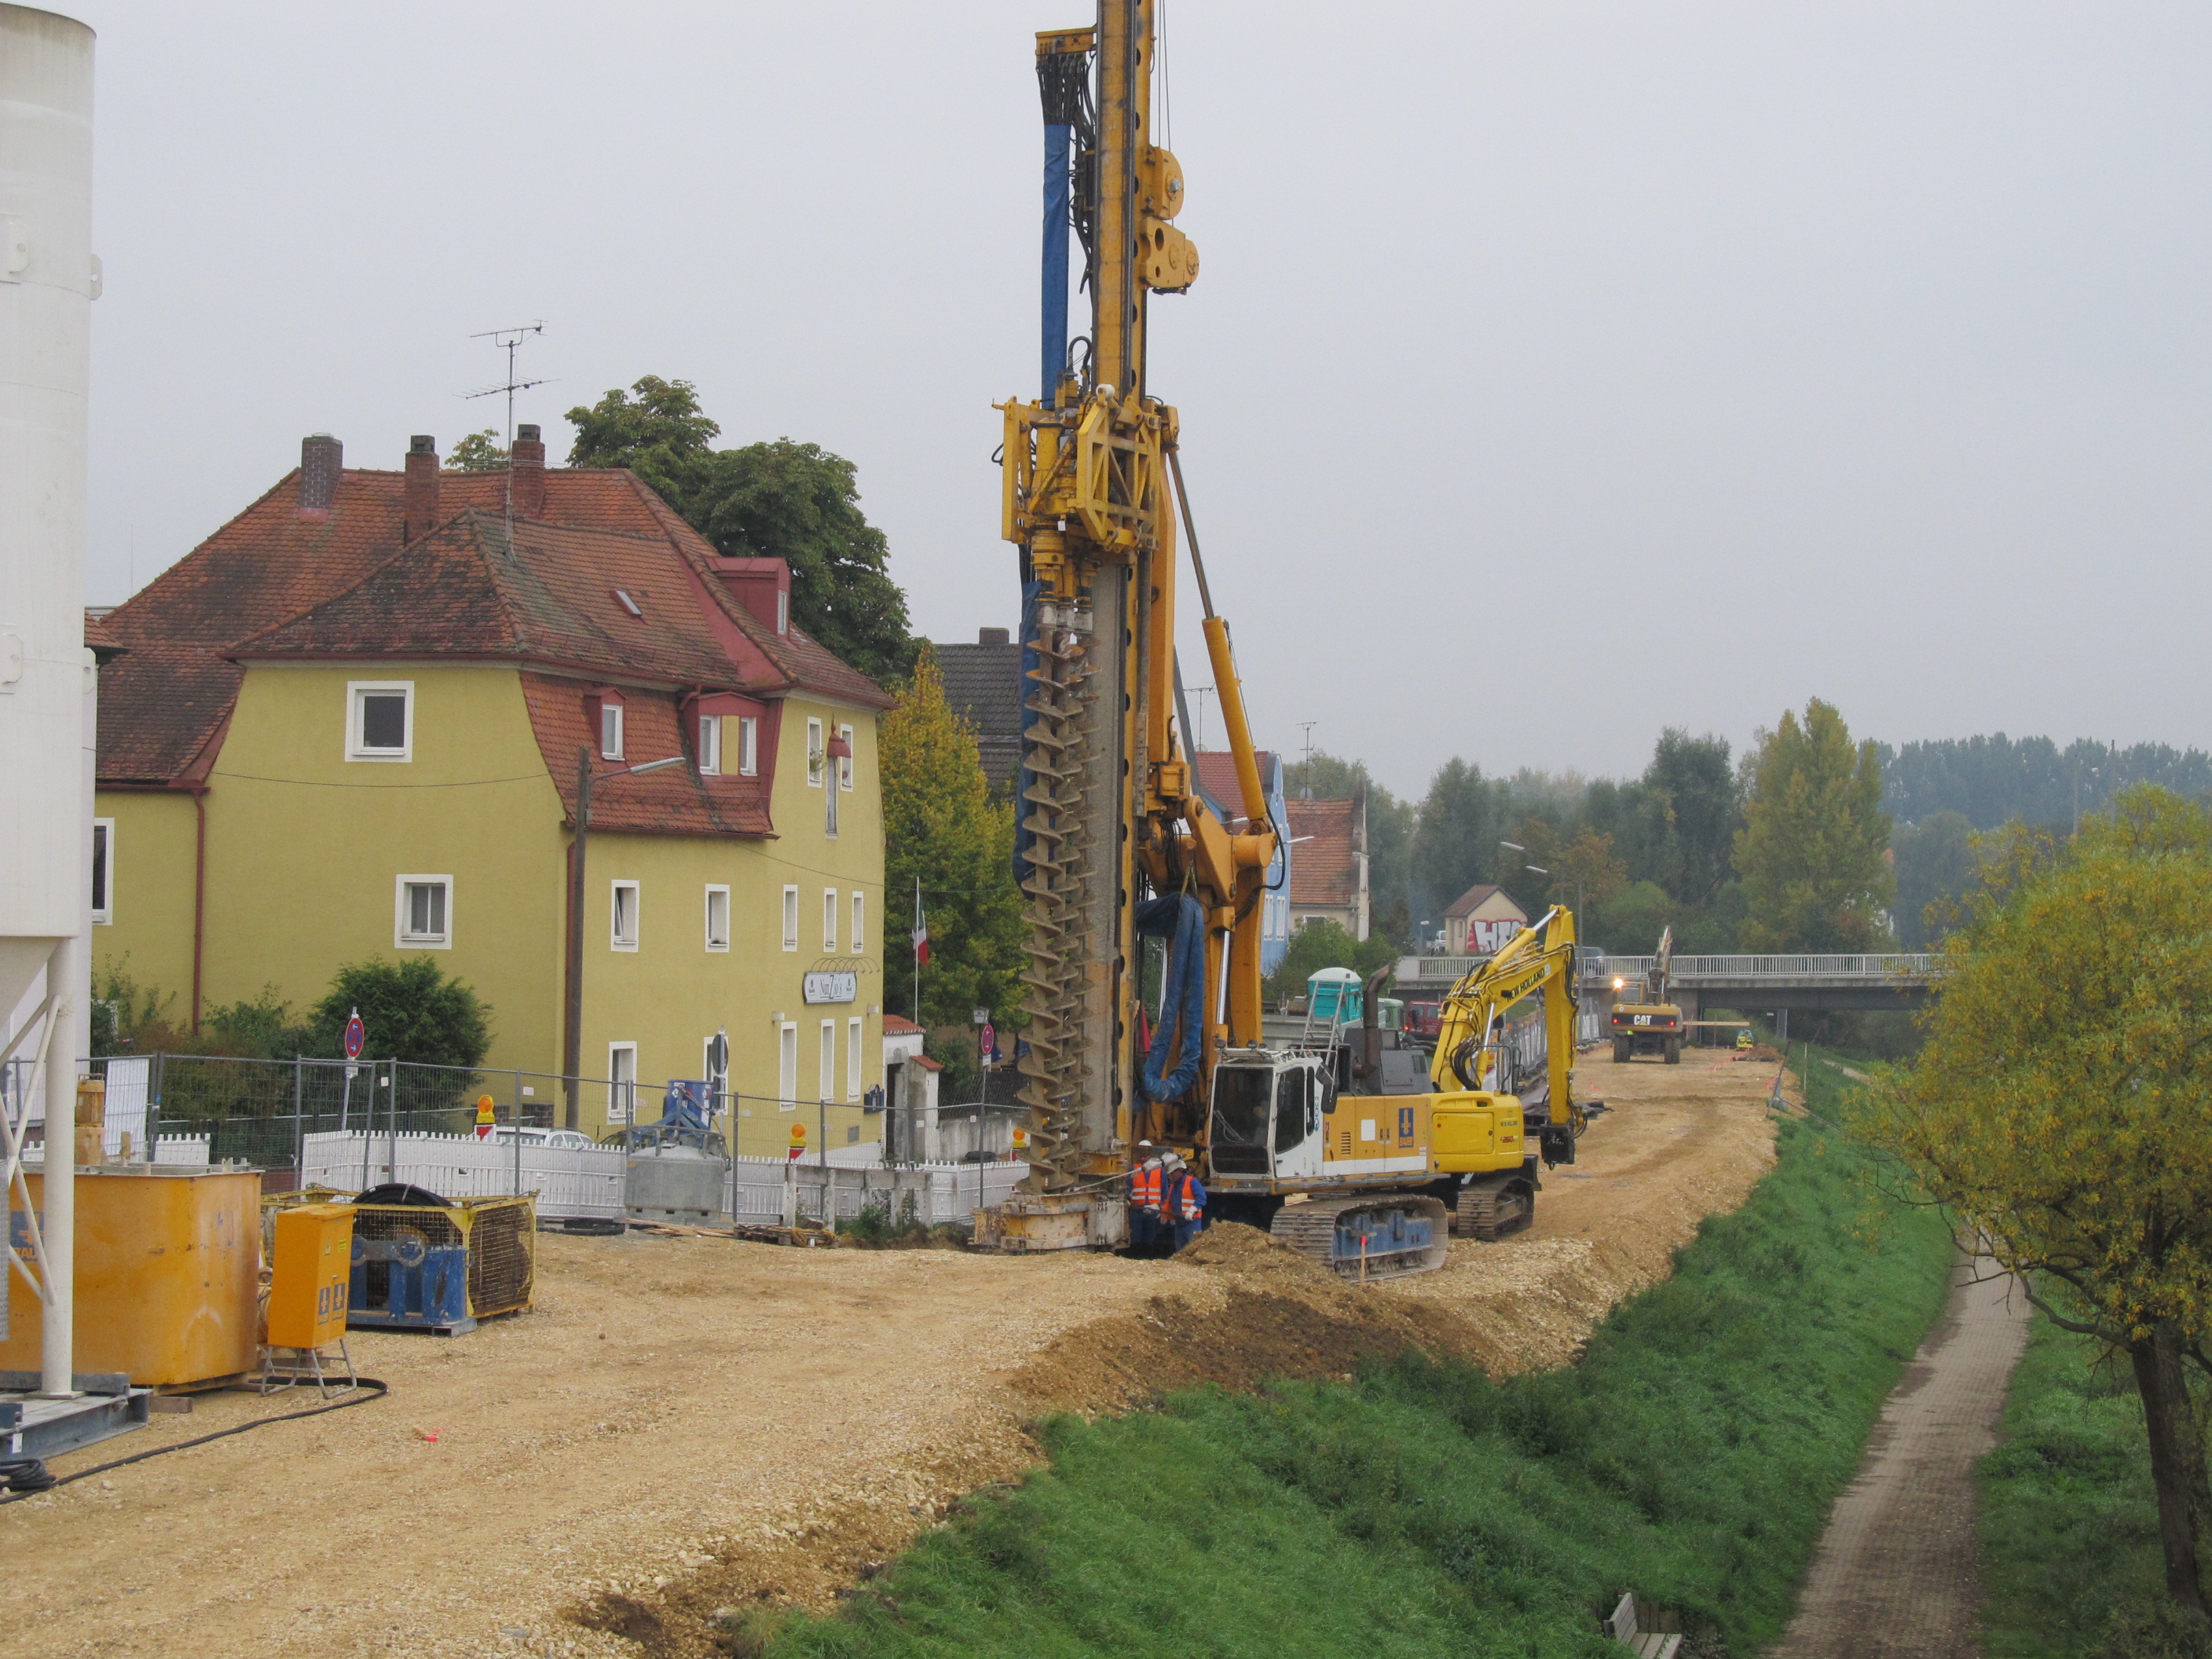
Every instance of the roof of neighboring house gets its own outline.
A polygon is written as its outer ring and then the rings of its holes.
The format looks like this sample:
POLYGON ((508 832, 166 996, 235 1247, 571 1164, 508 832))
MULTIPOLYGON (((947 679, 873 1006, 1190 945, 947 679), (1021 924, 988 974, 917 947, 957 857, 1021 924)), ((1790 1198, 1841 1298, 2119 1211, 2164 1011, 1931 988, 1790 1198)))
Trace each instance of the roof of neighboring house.
POLYGON ((1291 799, 1285 803, 1294 854, 1291 866, 1291 902, 1294 906, 1350 907, 1358 903, 1360 869, 1354 841, 1356 801, 1291 799))
MULTIPOLYGON (((1194 759, 1200 791, 1228 822, 1243 822, 1243 799, 1233 751, 1200 750, 1194 759)), ((1256 751, 1256 763, 1263 790, 1267 787, 1274 772, 1277 758, 1272 751, 1256 751)))
MULTIPOLYGON (((940 645, 932 640, 929 653, 937 659, 937 671, 945 679, 945 699, 978 732, 1001 738, 1019 738, 1022 731, 1022 647, 1010 638, 981 639, 973 645, 940 645)), ((1004 635, 1008 631, 1002 628, 986 628, 984 634, 1004 635)))
POLYGON ((883 1036, 922 1035, 923 1028, 906 1018, 886 1012, 881 1018, 881 1029, 883 1036))
POLYGON ((104 665, 128 650, 109 627, 106 619, 112 611, 112 607, 88 607, 84 613, 83 643, 94 652, 97 661, 104 665))
POLYGON ((1504 896, 1505 903, 1518 918, 1526 921, 1526 914, 1509 895, 1504 895, 1498 885, 1489 884, 1478 884, 1469 889, 1447 908, 1444 914, 1448 919, 1468 915, 1494 896, 1504 896))
POLYGON ((989 637, 1009 634, 1006 629, 984 629, 978 643, 932 644, 931 651, 939 670, 947 703, 975 729, 985 774, 994 788, 1006 786, 1019 768, 1023 696, 1020 643, 1007 638, 989 637))
MULTIPOLYGON (((243 674, 232 649, 343 598, 403 554, 404 472, 350 468, 338 471, 331 509, 318 517, 297 513, 301 472, 296 469, 104 620, 108 635, 127 653, 102 672, 98 770, 103 781, 168 783, 205 764, 234 702, 243 674)), ((717 577, 716 551, 627 469, 544 469, 543 507, 515 522, 519 562, 550 585, 544 595, 529 595, 519 573, 497 624, 451 612, 453 629, 480 645, 520 615, 531 641, 559 643, 598 671, 604 660, 586 647, 620 641, 621 632, 596 632, 582 595, 600 573, 555 574, 559 562, 622 546, 625 561, 649 564, 671 612, 684 587, 692 592, 688 634, 712 633, 746 664, 745 690, 771 697, 799 690, 875 708, 890 706, 882 689, 794 626, 785 637, 751 615, 717 577), (627 544, 657 542, 658 556, 627 544)), ((438 541, 465 520, 477 538, 501 521, 507 488, 504 472, 440 473, 437 528, 413 545, 438 541)), ((452 600, 475 579, 434 555, 404 568, 435 574, 452 600)), ((349 644, 335 631, 326 636, 332 653, 374 654, 368 623, 355 610, 349 644)), ((302 633, 276 642, 282 655, 309 655, 302 633)), ((736 665, 722 653, 721 665, 705 683, 732 684, 736 665)), ((489 656, 528 656, 512 633, 489 656)), ((315 625, 336 629, 343 607, 315 625)))

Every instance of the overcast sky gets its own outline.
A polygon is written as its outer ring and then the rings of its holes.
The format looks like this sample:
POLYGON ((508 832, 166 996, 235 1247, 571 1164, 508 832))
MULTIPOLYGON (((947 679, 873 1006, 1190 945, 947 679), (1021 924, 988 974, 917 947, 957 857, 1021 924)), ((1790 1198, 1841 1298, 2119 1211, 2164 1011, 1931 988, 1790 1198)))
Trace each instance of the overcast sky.
MULTIPOLYGON (((1260 740, 1364 757, 1391 787, 1418 793, 1441 761, 1633 773, 1665 725, 1744 739, 1814 695, 1838 702, 1855 732, 1897 742, 1994 730, 2212 745, 2212 9, 2181 3, 1667 3, 1232 4, 1170 0, 1164 51, 1202 276, 1190 295, 1156 301, 1152 390, 1181 407, 1185 465, 1217 601, 1231 619, 1260 740)), ((459 395, 503 377, 477 331, 542 317, 518 409, 565 456, 564 410, 648 373, 693 380, 730 444, 784 434, 852 458, 921 631, 950 641, 1015 618, 1013 550, 997 538, 996 398, 1035 393, 1038 129, 1031 32, 1091 20, 1085 0, 792 4, 267 4, 89 0, 70 9, 99 29, 96 222, 107 288, 94 313, 90 598, 121 599, 294 465, 303 433, 334 432, 354 465, 397 466, 414 431, 452 441, 504 411, 459 395)))

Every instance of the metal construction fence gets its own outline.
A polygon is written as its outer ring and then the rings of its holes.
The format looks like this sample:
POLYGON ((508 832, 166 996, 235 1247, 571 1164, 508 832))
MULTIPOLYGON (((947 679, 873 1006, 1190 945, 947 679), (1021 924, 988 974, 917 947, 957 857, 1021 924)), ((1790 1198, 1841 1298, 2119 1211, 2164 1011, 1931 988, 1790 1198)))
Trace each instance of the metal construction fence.
POLYGON ((1029 1170, 1020 1162, 998 1162, 957 1165, 842 1166, 808 1161, 741 1157, 732 1161, 728 1192, 728 1212, 738 1224, 827 1224, 833 1212, 838 1226, 857 1219, 865 1209, 875 1208, 892 1224, 966 1224, 975 1208, 1004 1202, 1029 1170))

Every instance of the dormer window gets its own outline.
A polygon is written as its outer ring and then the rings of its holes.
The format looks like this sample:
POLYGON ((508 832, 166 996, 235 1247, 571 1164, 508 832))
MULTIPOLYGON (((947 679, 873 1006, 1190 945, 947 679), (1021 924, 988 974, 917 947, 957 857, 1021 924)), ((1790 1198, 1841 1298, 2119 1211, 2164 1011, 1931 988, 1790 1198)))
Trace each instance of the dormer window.
POLYGON ((600 709, 600 751, 602 758, 618 761, 623 758, 623 707, 617 702, 603 702, 600 709))
POLYGON ((787 635, 789 625, 789 596, 787 592, 780 590, 777 595, 776 627, 779 635, 787 635))
POLYGON ((643 614, 641 605, 628 591, 617 589, 612 591, 613 596, 625 612, 633 618, 641 618, 643 614))

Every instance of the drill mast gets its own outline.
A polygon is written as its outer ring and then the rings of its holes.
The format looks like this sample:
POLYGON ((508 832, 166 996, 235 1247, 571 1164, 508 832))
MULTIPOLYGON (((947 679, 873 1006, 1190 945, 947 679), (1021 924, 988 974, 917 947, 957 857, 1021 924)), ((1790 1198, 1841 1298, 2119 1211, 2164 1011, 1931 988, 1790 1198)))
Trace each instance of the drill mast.
MULTIPOLYGON (((1173 222, 1184 201, 1183 176, 1173 156, 1151 142, 1153 0, 1103 0, 1096 27, 1040 33, 1036 58, 1047 128, 1041 398, 1006 402, 1002 531, 1018 547, 1024 592, 1024 749, 1018 823, 1027 924, 1029 1038, 1022 1098, 1032 1115, 1027 1193, 1069 1195, 1121 1171, 1138 1136, 1200 1144, 1216 1049, 1260 1038, 1260 897, 1279 833, 1268 817, 1224 622, 1214 614, 1199 568, 1206 638, 1237 767, 1245 822, 1225 825, 1197 792, 1175 656, 1178 417, 1147 386, 1146 308, 1152 294, 1183 292, 1198 274, 1196 249, 1173 222), (1137 908, 1147 887, 1187 922, 1170 973, 1201 971, 1192 945, 1202 937, 1202 1016, 1194 1032, 1175 1026, 1167 1074, 1182 1080, 1196 1046, 1194 1081, 1147 1092, 1136 1042, 1141 953, 1137 908), (1069 234, 1080 240, 1092 313, 1088 339, 1066 337, 1069 234)), ((1018 1248, 1054 1248, 1034 1225, 1018 1248)), ((1058 1243, 1100 1243, 1068 1226, 1058 1243)))

